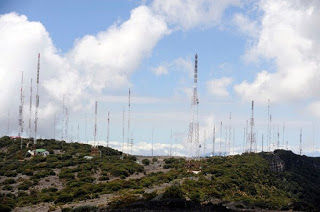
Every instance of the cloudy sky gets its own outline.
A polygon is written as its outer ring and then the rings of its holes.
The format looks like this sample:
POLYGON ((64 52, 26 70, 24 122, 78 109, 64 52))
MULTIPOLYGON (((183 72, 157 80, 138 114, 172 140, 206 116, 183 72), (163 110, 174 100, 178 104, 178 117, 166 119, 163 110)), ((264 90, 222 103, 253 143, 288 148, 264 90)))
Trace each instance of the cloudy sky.
MULTIPOLYGON (((121 150, 122 136, 122 112, 127 109, 128 87, 132 92, 132 119, 130 136, 134 139, 134 154, 151 154, 152 130, 155 154, 168 154, 171 142, 176 154, 188 154, 190 148, 185 142, 191 116, 190 112, 192 81, 193 59, 196 52, 199 56, 199 113, 201 142, 206 141, 206 153, 212 150, 212 126, 217 125, 216 152, 225 142, 226 127, 232 132, 233 152, 243 152, 245 122, 250 118, 251 99, 255 101, 255 130, 258 149, 261 150, 261 136, 267 137, 267 103, 269 98, 272 117, 271 143, 276 143, 278 131, 282 147, 288 140, 288 145, 294 152, 299 152, 299 134, 301 128, 303 133, 303 153, 312 154, 320 150, 319 118, 320 112, 320 2, 316 0, 258 0, 252 1, 242 0, 135 0, 90 0, 49 1, 33 0, 1 0, 0 7, 0 134, 18 135, 18 123, 19 91, 22 71, 24 75, 24 136, 28 136, 30 80, 36 78, 37 54, 41 53, 40 87, 39 136, 49 138, 61 138, 63 97, 69 112, 68 140, 93 141, 94 102, 98 100, 98 140, 104 145, 107 137, 107 112, 110 111, 110 145, 121 150), (223 124, 222 137, 219 132, 221 120, 223 124), (56 127, 54 131, 54 117, 56 117, 56 127), (233 118, 229 122, 230 112, 233 118)), ((34 118, 34 106, 30 117, 34 118)), ((35 94, 35 83, 32 90, 35 94)), ((125 141, 128 134, 125 130, 125 141)))

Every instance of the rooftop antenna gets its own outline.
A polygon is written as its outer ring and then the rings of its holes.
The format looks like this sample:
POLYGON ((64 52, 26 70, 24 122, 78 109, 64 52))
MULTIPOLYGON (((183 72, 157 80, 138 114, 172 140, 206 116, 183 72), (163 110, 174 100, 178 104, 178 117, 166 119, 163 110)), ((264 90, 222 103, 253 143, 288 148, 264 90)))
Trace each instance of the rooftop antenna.
POLYGON ((196 53, 195 58, 194 77, 193 94, 191 103, 192 113, 192 119, 189 125, 188 141, 191 143, 195 143, 196 147, 197 145, 196 152, 197 150, 196 155, 199 156, 199 150, 198 145, 200 148, 199 141, 199 130, 198 113, 198 109, 199 101, 197 92, 197 88, 198 70, 198 56, 196 53))
POLYGON ((131 99, 131 92, 129 87, 128 98, 128 122, 127 137, 127 148, 129 152, 130 140, 130 117, 131 113, 130 115, 131 109, 131 101, 130 103, 131 99))
POLYGON ((28 124, 29 131, 28 129, 29 133, 29 138, 31 138, 32 130, 32 120, 31 122, 32 116, 32 96, 33 98, 32 93, 32 79, 31 77, 30 84, 30 92, 29 107, 29 126, 28 124))
POLYGON ((300 141, 299 154, 302 155, 302 129, 300 129, 300 141))
POLYGON ((21 143, 20 146, 21 150, 22 148, 22 141, 23 125, 24 121, 23 120, 23 108, 24 102, 23 85, 23 73, 22 71, 21 80, 20 97, 19 115, 19 120, 18 118, 19 125, 19 129, 20 127, 18 135, 20 138, 21 143))
POLYGON ((250 129, 250 148, 249 152, 252 152, 253 151, 253 147, 255 143, 254 127, 254 101, 252 101, 251 114, 250 129))
POLYGON ((213 136, 212 143, 213 141, 212 146, 212 156, 214 156, 215 152, 215 140, 216 134, 215 136, 216 131, 215 126, 214 124, 213 131, 213 136))
POLYGON ((154 139, 153 141, 154 137, 154 128, 152 128, 152 140, 151 138, 152 142, 151 149, 151 154, 153 158, 153 149, 154 139))
POLYGON ((109 147, 109 143, 110 129, 110 112, 108 112, 107 121, 107 147, 109 147))
POLYGON ((93 147, 96 147, 96 143, 97 129, 97 115, 98 103, 99 102, 95 101, 95 115, 94 130, 94 142, 93 147))
POLYGON ((35 122, 34 135, 35 133, 34 138, 34 143, 36 146, 37 142, 37 138, 38 122, 38 115, 39 99, 39 79, 40 63, 40 52, 38 55, 37 73, 37 79, 36 84, 37 82, 36 89, 36 103, 35 116, 35 120, 34 124, 35 122))
POLYGON ((125 138, 125 110, 123 107, 122 118, 122 154, 124 152, 125 138))

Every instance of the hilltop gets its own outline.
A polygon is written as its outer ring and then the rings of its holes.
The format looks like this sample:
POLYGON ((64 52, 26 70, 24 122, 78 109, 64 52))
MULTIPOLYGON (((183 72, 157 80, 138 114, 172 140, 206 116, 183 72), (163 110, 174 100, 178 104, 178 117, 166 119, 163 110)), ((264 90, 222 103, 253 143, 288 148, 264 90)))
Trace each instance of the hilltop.
POLYGON ((0 210, 29 211, 33 210, 46 211, 117 211, 125 208, 135 210, 143 209, 154 210, 166 210, 175 208, 180 210, 209 209, 216 209, 220 211, 234 211, 263 209, 270 210, 320 210, 320 158, 314 158, 296 155, 290 151, 278 150, 272 152, 254 153, 223 157, 218 156, 203 159, 199 161, 176 157, 147 157, 127 155, 123 157, 121 152, 108 147, 98 146, 99 154, 90 159, 91 151, 91 145, 76 143, 67 143, 63 141, 40 139, 36 147, 47 150, 50 154, 46 156, 39 155, 32 157, 26 157, 28 150, 25 145, 31 140, 23 139, 23 147, 20 151, 20 140, 11 139, 3 136, 0 140, 0 179, 1 189, 0 210))

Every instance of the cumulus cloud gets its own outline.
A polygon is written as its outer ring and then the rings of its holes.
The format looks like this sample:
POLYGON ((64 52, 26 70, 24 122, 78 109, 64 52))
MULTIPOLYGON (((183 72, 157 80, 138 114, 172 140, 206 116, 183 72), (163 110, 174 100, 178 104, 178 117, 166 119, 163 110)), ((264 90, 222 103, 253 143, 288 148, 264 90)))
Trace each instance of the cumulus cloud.
POLYGON ((232 6, 236 6, 240 5, 240 0, 196 0, 198 1, 190 0, 155 0, 152 4, 153 10, 163 16, 168 23, 177 27, 178 28, 186 30, 191 28, 200 26, 205 27, 217 25, 220 21, 222 17, 224 12, 228 7, 232 6))
POLYGON ((207 82, 207 89, 210 94, 219 97, 228 97, 229 95, 229 93, 227 89, 228 87, 232 82, 232 78, 227 77, 223 77, 218 79, 213 79, 207 82))
POLYGON ((298 100, 313 97, 319 97, 318 91, 320 88, 320 80, 319 76, 320 64, 320 41, 319 36, 320 13, 318 13, 320 6, 320 1, 280 1, 272 0, 266 1, 262 0, 259 4, 259 9, 263 12, 260 23, 260 29, 256 38, 246 54, 247 61, 255 61, 262 59, 273 62, 277 71, 273 72, 271 70, 259 72, 253 82, 244 81, 234 87, 236 92, 245 99, 255 99, 261 102, 270 99, 275 102, 298 100))
POLYGON ((157 75, 158 76, 163 75, 167 75, 168 74, 168 70, 166 66, 161 65, 157 67, 152 69, 156 76, 157 75))

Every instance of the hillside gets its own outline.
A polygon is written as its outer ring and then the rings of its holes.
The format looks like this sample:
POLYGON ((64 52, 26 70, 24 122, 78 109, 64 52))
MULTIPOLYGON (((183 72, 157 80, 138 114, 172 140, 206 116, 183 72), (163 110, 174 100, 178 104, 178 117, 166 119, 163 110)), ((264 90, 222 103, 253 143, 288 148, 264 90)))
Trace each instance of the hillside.
POLYGON ((158 210, 179 209, 183 210, 204 209, 216 209, 220 211, 235 211, 245 209, 290 210, 320 210, 320 158, 313 158, 296 155, 290 151, 278 150, 272 153, 243 154, 234 156, 206 158, 199 161, 192 161, 180 158, 157 157, 159 158, 129 156, 121 157, 121 152, 105 147, 99 146, 100 154, 90 159, 84 158, 91 155, 91 147, 85 144, 73 143, 51 140, 39 140, 37 148, 47 149, 50 155, 44 156, 25 157, 27 153, 26 145, 30 141, 23 138, 23 149, 20 151, 20 140, 14 140, 3 136, 0 140, 0 177, 1 191, 0 210, 31 211, 37 210, 42 211, 98 211, 116 211, 122 208, 158 210), (191 172, 201 170, 199 173, 191 172))

